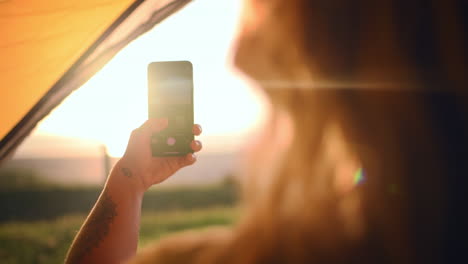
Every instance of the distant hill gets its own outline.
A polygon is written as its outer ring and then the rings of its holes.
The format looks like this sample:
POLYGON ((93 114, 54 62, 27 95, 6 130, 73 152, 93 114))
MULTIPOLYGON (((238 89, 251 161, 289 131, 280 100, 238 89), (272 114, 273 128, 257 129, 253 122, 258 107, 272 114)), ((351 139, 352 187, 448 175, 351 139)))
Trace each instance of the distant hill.
MULTIPOLYGON (((104 183, 106 177, 104 157, 69 157, 65 158, 19 158, 13 159, 2 164, 2 168, 7 168, 12 169, 17 168, 33 170, 43 177, 45 180, 61 184, 100 185, 104 183)), ((182 169, 164 183, 166 185, 208 184, 221 181, 227 176, 235 173, 238 162, 238 155, 235 153, 201 153, 197 155, 198 160, 194 165, 182 169)), ((118 160, 114 158, 111 161, 112 165, 118 160)))

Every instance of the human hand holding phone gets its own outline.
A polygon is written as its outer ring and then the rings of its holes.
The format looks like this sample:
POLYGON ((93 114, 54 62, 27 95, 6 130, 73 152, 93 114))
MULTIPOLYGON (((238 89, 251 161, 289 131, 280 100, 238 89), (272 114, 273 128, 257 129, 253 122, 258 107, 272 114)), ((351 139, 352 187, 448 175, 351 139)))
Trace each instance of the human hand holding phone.
POLYGON ((117 164, 117 168, 122 174, 132 178, 135 174, 139 181, 137 189, 142 188, 143 192, 154 184, 160 183, 169 177, 182 167, 193 164, 196 160, 194 153, 201 150, 201 142, 193 139, 201 133, 201 127, 194 124, 193 101, 193 67, 189 61, 166 61, 162 62, 153 62, 148 65, 148 120, 139 128, 132 132, 126 152, 123 157, 117 164))
POLYGON ((194 136, 201 135, 201 126, 194 125, 193 102, 193 74, 192 64, 187 61, 171 61, 169 62, 152 62, 148 67, 148 120, 141 126, 132 132, 124 156, 117 162, 108 178, 99 198, 73 243, 67 257, 66 263, 119 263, 134 255, 137 249, 138 233, 141 214, 141 208, 144 192, 153 185, 164 181, 180 169, 196 162, 196 157, 193 153, 201 150, 202 146, 200 141, 194 140, 194 136), (90 252, 83 253, 83 248, 95 248, 90 252), (99 238, 96 242, 89 238, 99 238))
MULTIPOLYGON (((135 177, 137 181, 135 187, 139 190, 143 192, 153 185, 164 181, 180 169, 196 162, 196 157, 193 153, 189 153, 184 156, 153 157, 152 152, 151 139, 153 134, 160 132, 167 128, 169 124, 167 118, 153 118, 148 120, 140 127, 134 130, 131 135, 124 156, 120 159, 115 168, 121 171, 121 173, 128 177, 135 177)), ((197 140, 193 140, 189 146, 196 153, 202 149, 202 143, 197 140)), ((192 131, 193 135, 197 136, 201 134, 202 130, 200 125, 194 124, 192 131)))

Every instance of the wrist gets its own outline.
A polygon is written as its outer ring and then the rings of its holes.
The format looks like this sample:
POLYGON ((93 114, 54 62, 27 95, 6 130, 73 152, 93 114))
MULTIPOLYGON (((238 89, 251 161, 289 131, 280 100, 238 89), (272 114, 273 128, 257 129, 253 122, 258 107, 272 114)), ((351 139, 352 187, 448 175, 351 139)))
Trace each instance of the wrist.
POLYGON ((115 191, 123 195, 129 195, 135 197, 143 197, 144 193, 146 190, 143 185, 142 181, 137 172, 129 166, 124 161, 120 160, 115 164, 107 180, 105 188, 108 190, 115 191))

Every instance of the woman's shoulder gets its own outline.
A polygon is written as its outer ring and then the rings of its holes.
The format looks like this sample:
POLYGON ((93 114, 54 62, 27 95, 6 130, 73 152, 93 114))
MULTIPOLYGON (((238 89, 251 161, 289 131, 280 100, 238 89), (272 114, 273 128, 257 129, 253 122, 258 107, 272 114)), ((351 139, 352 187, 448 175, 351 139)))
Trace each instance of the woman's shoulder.
POLYGON ((202 263, 201 259, 223 248, 227 245, 231 238, 232 234, 231 229, 218 227, 199 231, 189 231, 166 237, 151 245, 139 252, 135 258, 129 262, 132 264, 137 264, 156 263, 160 264, 169 263, 173 264, 184 263, 202 263))

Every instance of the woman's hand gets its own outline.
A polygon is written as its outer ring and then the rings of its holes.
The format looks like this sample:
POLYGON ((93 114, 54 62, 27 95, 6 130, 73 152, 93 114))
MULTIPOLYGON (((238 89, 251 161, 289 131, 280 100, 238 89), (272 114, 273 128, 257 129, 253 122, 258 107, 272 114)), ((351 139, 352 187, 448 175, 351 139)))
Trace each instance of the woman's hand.
MULTIPOLYGON (((168 120, 164 118, 162 119, 149 119, 140 127, 134 130, 131 135, 129 141, 125 154, 117 164, 115 169, 118 169, 124 175, 128 177, 137 178, 137 188, 143 192, 153 185, 161 182, 165 180, 183 167, 193 164, 196 160, 196 156, 190 153, 182 157, 153 157, 151 150, 151 135, 165 129, 168 125, 168 120)), ((191 147, 194 152, 199 152, 202 148, 201 141, 195 140, 191 142, 191 147)), ((195 136, 201 135, 202 130, 200 125, 194 125, 192 131, 195 136)))
MULTIPOLYGON (((115 165, 97 202, 75 239, 68 253, 66 263, 121 263, 135 255, 137 249, 138 235, 141 213, 141 206, 144 192, 154 184, 160 183, 169 177, 182 167, 192 164, 197 160, 192 153, 184 157, 152 157, 151 148, 151 134, 165 129, 168 125, 167 119, 150 119, 139 128, 132 132, 125 154, 115 165)), ((200 141, 193 141, 190 147, 196 152, 202 149, 200 141)), ((198 124, 193 126, 193 134, 198 136, 201 132, 201 128, 198 124)))

